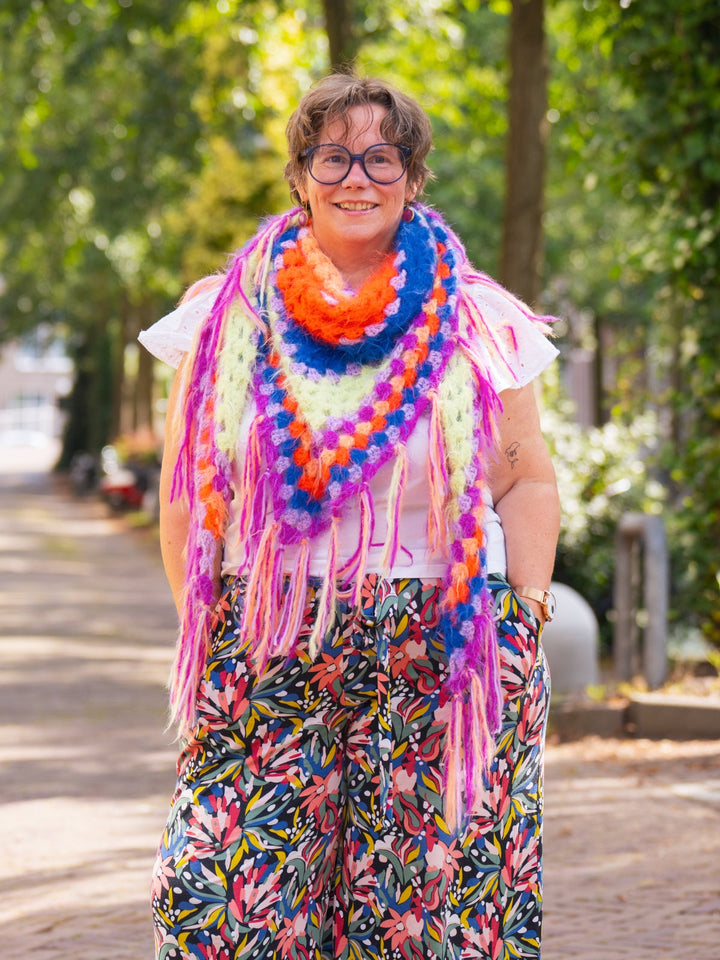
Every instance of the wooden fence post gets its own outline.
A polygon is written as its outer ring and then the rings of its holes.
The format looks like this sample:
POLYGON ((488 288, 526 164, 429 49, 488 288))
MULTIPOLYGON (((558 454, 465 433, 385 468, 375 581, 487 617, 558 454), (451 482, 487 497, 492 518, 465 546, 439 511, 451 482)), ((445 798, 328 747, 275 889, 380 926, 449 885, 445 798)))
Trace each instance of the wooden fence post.
POLYGON ((638 547, 642 545, 642 599, 644 614, 642 619, 643 633, 639 666, 650 689, 657 689, 664 682, 667 671, 667 623, 669 567, 664 525, 662 519, 655 515, 634 513, 621 516, 617 533, 614 595, 615 611, 614 640, 614 666, 616 680, 629 681, 636 671, 638 626, 640 622, 638 615, 637 592, 633 587, 640 558, 638 547))

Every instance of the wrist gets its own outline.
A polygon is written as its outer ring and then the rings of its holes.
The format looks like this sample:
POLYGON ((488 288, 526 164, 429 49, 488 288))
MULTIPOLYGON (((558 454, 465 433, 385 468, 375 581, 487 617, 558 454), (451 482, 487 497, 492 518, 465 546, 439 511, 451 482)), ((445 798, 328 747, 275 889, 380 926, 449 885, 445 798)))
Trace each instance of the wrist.
POLYGON ((554 618, 556 609, 556 601, 554 595, 550 591, 526 585, 522 585, 515 588, 516 594, 524 600, 542 624, 548 621, 550 621, 554 618))
POLYGON ((540 623, 544 625, 547 619, 545 615, 544 607, 536 600, 523 597, 524 602, 528 606, 535 617, 540 623))

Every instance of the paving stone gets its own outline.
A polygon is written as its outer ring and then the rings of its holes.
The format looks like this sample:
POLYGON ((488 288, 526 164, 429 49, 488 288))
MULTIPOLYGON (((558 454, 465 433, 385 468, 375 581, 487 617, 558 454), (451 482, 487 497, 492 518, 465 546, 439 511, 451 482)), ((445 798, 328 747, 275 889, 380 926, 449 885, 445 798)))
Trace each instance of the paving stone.
MULTIPOLYGON (((175 748, 165 729, 166 681, 175 633, 175 614, 154 542, 113 518, 94 500, 75 500, 45 474, 22 471, 17 458, 0 470, 0 848, 0 957, 4 960, 151 960, 153 953, 148 897, 150 870, 172 790, 175 748)), ((659 957, 720 958, 720 742, 623 739, 588 736, 569 743, 549 742, 546 767, 544 960, 655 960, 659 957)))

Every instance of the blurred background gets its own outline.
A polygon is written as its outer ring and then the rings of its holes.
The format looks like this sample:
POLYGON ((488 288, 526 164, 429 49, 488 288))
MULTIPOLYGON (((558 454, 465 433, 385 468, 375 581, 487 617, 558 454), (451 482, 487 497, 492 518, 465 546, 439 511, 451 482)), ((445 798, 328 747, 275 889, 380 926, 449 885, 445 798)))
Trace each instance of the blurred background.
POLYGON ((0 10, 0 457, 8 463, 16 444, 52 450, 56 469, 69 472, 77 492, 93 489, 114 472, 116 507, 147 505, 156 481, 170 371, 137 347, 136 334, 174 307, 188 283, 223 267, 230 253, 253 233, 260 217, 287 209, 284 127, 301 94, 333 67, 384 77, 420 101, 430 116, 436 138, 427 200, 441 209, 465 242, 471 259, 540 311, 562 318, 554 327, 562 359, 543 382, 543 423, 558 471, 564 515, 555 577, 589 602, 599 625, 601 653, 611 649, 616 538, 620 518, 629 512, 662 518, 670 556, 669 643, 674 650, 702 650, 701 659, 717 668, 720 659, 720 244, 720 0, 240 0, 3 0, 0 10))

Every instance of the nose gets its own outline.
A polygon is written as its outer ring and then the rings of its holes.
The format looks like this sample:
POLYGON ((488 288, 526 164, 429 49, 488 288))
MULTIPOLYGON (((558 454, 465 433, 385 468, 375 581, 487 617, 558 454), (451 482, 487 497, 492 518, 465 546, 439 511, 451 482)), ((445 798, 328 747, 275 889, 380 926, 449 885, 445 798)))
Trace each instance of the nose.
POLYGON ((365 171, 360 158, 354 158, 351 162, 351 166, 342 183, 351 185, 358 184, 364 185, 370 180, 365 171))

